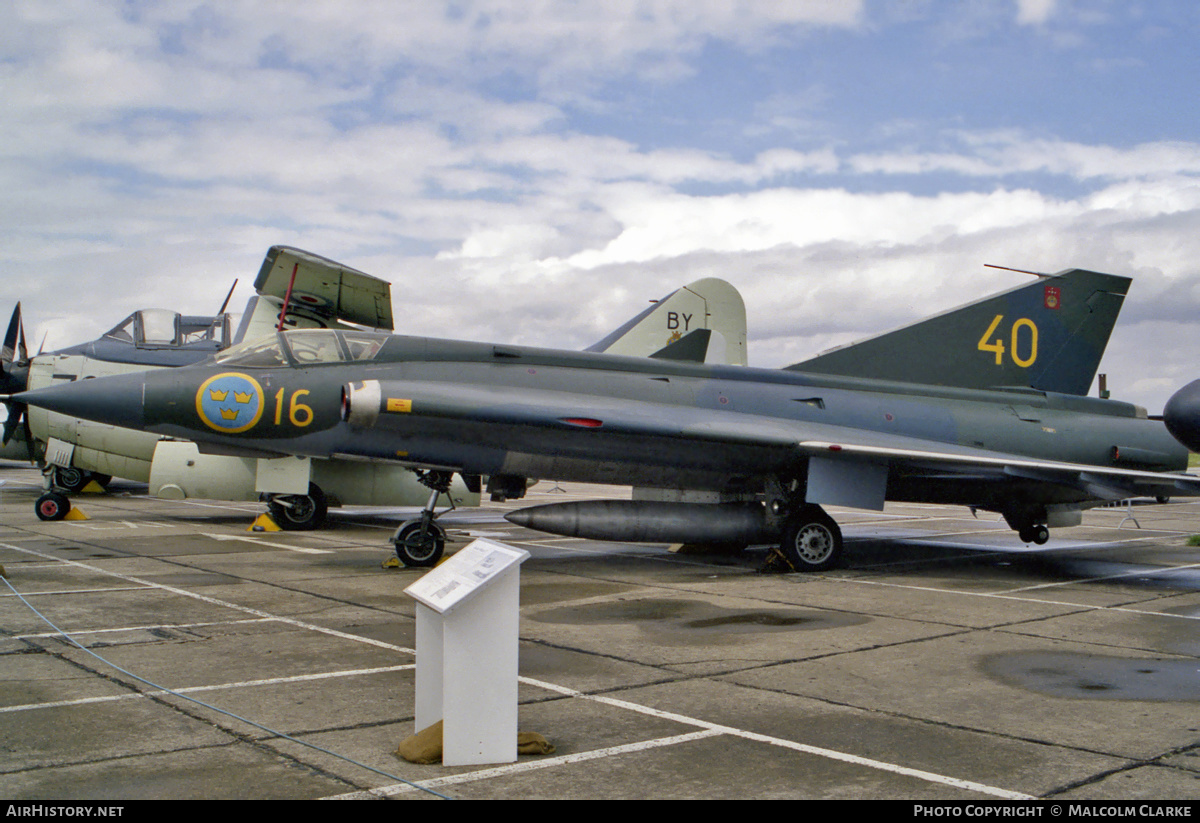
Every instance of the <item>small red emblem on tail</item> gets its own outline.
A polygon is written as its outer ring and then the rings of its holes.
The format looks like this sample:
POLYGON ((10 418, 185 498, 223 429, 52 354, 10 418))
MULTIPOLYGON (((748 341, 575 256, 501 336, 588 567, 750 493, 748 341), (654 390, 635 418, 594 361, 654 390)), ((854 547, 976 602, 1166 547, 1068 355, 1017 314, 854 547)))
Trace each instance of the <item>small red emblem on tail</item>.
POLYGON ((1047 309, 1058 310, 1061 305, 1061 299, 1060 288, 1056 286, 1052 286, 1046 285, 1044 292, 1044 304, 1047 309))

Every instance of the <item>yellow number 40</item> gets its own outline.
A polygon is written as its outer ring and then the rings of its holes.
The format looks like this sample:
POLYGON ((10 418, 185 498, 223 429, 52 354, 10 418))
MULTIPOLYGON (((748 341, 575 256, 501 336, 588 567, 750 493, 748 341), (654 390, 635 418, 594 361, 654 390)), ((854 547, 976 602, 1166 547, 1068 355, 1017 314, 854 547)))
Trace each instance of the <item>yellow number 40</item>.
POLYGON ((1038 329, 1035 323, 1027 318, 1020 318, 1012 324, 1010 334, 1010 346, 1006 349, 1004 341, 998 336, 993 337, 1003 320, 1003 315, 997 315, 977 343, 977 350, 994 353, 996 366, 1002 365, 1004 355, 1007 351, 1014 364, 1022 368, 1028 368, 1036 361, 1038 353, 1038 329), (1021 353, 1023 348, 1026 353, 1024 357, 1021 353), (1022 334, 1022 330, 1027 330, 1027 334, 1022 334))

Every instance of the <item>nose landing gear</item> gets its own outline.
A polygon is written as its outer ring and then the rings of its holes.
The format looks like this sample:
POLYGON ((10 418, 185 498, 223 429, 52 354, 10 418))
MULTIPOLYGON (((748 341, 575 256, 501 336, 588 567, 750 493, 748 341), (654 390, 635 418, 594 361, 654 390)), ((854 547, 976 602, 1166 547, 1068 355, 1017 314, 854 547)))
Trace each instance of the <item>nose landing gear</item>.
MULTIPOLYGON (((392 540, 397 558, 407 567, 432 567, 440 560, 444 552, 446 537, 445 530, 435 521, 439 514, 434 510, 440 495, 449 493, 452 473, 432 470, 418 473, 419 481, 432 490, 427 502, 419 517, 402 523, 393 535, 392 540)), ((451 506, 446 511, 455 509, 451 498, 451 506)))

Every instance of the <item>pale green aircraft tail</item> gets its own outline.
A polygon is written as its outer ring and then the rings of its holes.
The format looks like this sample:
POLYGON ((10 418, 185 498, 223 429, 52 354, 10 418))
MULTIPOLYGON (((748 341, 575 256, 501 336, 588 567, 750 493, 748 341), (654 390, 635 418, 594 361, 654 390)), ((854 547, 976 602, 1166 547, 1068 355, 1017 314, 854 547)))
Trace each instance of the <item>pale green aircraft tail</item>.
POLYGON ((623 355, 727 365, 747 365, 747 338, 745 306, 739 292, 728 282, 715 278, 702 278, 675 291, 658 301, 585 351, 623 355))
POLYGON ((1088 393, 1131 281, 1127 278, 1073 268, 890 332, 827 351, 810 360, 788 366, 789 370, 974 389, 1017 387, 1079 395, 1088 393))

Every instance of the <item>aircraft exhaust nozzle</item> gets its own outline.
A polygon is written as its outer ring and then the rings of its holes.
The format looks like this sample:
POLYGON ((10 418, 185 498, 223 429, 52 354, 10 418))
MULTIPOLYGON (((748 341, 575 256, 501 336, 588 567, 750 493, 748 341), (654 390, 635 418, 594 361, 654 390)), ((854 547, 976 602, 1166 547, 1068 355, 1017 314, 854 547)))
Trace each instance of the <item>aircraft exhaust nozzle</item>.
POLYGON ((628 500, 600 500, 550 504, 516 510, 504 516, 512 523, 540 531, 580 538, 620 542, 685 543, 750 543, 771 541, 775 537, 766 526, 764 507, 758 503, 707 504, 628 500))
POLYGON ((344 385, 342 390, 341 411, 341 420, 356 428, 371 428, 377 421, 380 413, 382 393, 379 380, 366 380, 359 382, 351 382, 344 385))

